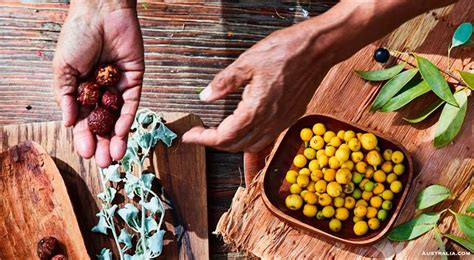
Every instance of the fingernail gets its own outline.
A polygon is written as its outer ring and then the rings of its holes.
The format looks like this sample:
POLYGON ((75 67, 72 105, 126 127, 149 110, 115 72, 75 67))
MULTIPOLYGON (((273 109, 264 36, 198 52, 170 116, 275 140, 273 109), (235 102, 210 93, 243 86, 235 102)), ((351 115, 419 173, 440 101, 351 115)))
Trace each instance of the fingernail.
POLYGON ((211 97, 212 93, 212 89, 210 85, 208 85, 199 95, 201 101, 209 101, 207 100, 211 97))

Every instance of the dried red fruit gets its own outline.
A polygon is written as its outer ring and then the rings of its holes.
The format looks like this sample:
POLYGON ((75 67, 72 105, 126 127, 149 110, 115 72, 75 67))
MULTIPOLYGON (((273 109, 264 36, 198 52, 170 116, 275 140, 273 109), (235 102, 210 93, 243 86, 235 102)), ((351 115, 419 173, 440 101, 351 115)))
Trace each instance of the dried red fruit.
POLYGON ((97 69, 96 76, 96 82, 101 85, 104 86, 112 86, 119 82, 121 75, 120 69, 117 66, 110 64, 106 65, 102 65, 97 69))
POLYGON ((79 93, 79 97, 76 99, 82 104, 80 105, 89 106, 95 106, 98 102, 100 98, 101 94, 101 86, 93 82, 84 82, 79 85, 78 89, 79 93))
POLYGON ((42 238, 38 243, 37 248, 37 252, 38 256, 41 260, 45 260, 50 259, 53 255, 57 253, 58 247, 58 243, 57 239, 51 236, 49 236, 42 238))
POLYGON ((101 107, 97 107, 90 113, 87 119, 89 128, 93 134, 95 134, 101 136, 107 136, 113 131, 115 123, 115 116, 111 112, 106 109, 101 107))
POLYGON ((102 106, 107 109, 113 111, 119 111, 121 108, 123 104, 123 100, 121 96, 118 94, 114 92, 107 90, 103 95, 101 99, 102 103, 102 106))
POLYGON ((50 259, 53 260, 67 260, 66 256, 62 255, 63 254, 59 254, 54 256, 50 259))

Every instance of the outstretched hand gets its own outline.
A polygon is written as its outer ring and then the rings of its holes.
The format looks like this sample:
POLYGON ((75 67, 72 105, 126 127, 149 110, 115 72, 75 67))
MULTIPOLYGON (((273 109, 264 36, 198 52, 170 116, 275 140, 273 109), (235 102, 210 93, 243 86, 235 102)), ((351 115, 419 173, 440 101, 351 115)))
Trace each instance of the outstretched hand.
POLYGON ((98 7, 94 8, 89 8, 82 6, 71 6, 67 19, 62 29, 53 63, 54 75, 54 86, 55 98, 62 111, 64 125, 68 127, 74 126, 74 144, 79 154, 86 159, 95 155, 96 162, 101 167, 107 167, 113 159, 117 160, 122 158, 126 150, 127 137, 139 104, 144 70, 143 43, 135 7, 105 8, 98 7), (116 88, 122 93, 124 104, 120 112, 120 116, 116 123, 112 136, 106 138, 93 135, 89 129, 86 118, 88 110, 81 108, 77 100, 77 88, 80 82, 93 74, 97 64, 111 63, 117 65, 122 72, 122 77, 116 88))

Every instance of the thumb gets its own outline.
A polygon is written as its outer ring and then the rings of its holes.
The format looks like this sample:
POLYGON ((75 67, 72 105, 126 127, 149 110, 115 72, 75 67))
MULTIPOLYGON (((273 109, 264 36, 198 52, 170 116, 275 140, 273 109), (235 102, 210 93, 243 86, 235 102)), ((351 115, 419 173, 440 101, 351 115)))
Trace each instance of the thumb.
POLYGON ((76 121, 78 114, 78 105, 76 100, 77 78, 77 72, 69 66, 59 66, 55 64, 53 66, 53 82, 54 94, 56 102, 59 106, 62 112, 63 124, 67 127, 73 126, 76 121))
POLYGON ((233 65, 231 65, 216 75, 212 82, 201 92, 199 96, 202 101, 214 101, 224 97, 233 92, 237 91, 239 88, 244 86, 251 80, 252 76, 251 72, 247 69, 233 65))

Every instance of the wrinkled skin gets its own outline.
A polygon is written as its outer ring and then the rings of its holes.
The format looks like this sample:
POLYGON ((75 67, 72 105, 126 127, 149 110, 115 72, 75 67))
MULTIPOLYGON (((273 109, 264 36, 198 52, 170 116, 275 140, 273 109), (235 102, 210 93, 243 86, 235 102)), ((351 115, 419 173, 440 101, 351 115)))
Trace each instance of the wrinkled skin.
POLYGON ((63 113, 63 122, 65 126, 74 126, 74 143, 79 154, 86 159, 95 155, 97 164, 102 167, 110 165, 112 158, 117 159, 122 158, 125 152, 128 133, 137 110, 140 98, 144 69, 143 46, 142 38, 135 8, 104 8, 89 9, 82 6, 71 6, 68 17, 62 29, 53 63, 54 73, 54 83, 55 97, 63 113), (115 125, 115 133, 109 137, 94 136, 88 128, 86 118, 86 111, 81 111, 75 96, 77 86, 80 80, 94 73, 93 69, 99 64, 112 63, 117 65, 123 73, 118 87, 124 101, 119 118, 115 125))

